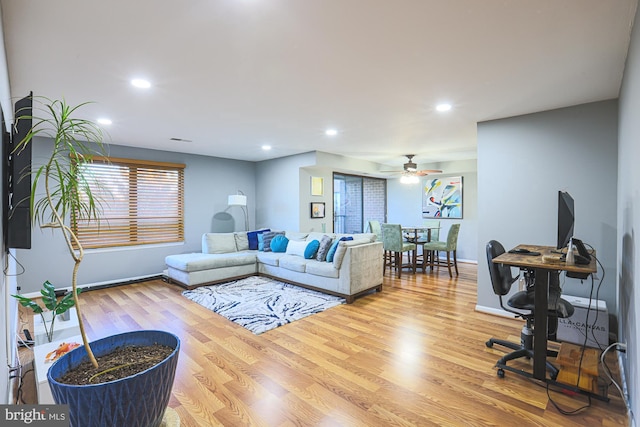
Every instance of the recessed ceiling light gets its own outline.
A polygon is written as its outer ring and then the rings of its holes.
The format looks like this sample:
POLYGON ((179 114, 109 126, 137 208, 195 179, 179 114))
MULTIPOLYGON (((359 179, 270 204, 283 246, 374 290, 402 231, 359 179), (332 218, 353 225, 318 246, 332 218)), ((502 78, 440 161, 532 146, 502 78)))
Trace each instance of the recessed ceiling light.
POLYGON ((451 104, 444 103, 436 105, 436 109, 437 111, 444 112, 451 110, 452 107, 451 104))
POLYGON ((111 125, 113 121, 107 118, 98 118, 97 121, 99 124, 104 125, 111 125))
POLYGON ((325 132, 326 135, 329 136, 336 136, 338 133, 339 132, 335 129, 327 129, 325 132))
POLYGON ((267 151, 271 150, 272 147, 269 145, 262 145, 262 150, 267 151))
POLYGON ((137 78, 131 80, 131 83, 134 87, 146 89, 151 87, 151 83, 148 81, 144 79, 137 79, 137 78))

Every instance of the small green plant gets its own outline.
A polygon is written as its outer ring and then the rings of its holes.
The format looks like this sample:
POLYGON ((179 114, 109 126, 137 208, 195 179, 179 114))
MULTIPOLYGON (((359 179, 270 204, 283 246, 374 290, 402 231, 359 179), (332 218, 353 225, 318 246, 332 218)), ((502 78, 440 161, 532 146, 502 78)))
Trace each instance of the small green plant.
MULTIPOLYGON (((52 318, 50 322, 45 321, 45 312, 42 307, 31 298, 26 297, 19 295, 11 295, 17 299, 22 306, 32 309, 35 314, 40 314, 46 332, 47 338, 50 343, 53 339, 54 327, 56 316, 61 315, 74 306, 75 302, 72 291, 67 293, 58 300, 56 294, 54 285, 47 281, 45 281, 40 292, 42 296, 41 300, 46 308, 52 313, 52 318)), ((76 289, 77 294, 81 293, 81 289, 76 289)))

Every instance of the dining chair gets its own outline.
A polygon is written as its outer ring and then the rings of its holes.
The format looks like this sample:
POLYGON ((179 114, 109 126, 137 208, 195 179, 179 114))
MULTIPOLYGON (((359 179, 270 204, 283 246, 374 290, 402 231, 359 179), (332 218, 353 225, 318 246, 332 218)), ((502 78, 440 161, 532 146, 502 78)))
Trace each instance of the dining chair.
POLYGON ((383 223, 381 226, 383 247, 384 251, 383 274, 385 274, 387 265, 391 269, 395 268, 400 279, 402 273, 404 252, 408 252, 409 266, 414 274, 416 270, 416 258, 415 253, 417 244, 404 241, 402 234, 402 228, 400 224, 393 224, 383 223), (413 251, 413 256, 410 255, 413 251))
POLYGON ((377 237, 376 241, 382 241, 382 231, 380 222, 377 220, 369 220, 368 223, 368 228, 369 232, 374 233, 377 237))
POLYGON ((447 239, 446 241, 435 241, 424 243, 423 248, 424 251, 432 251, 434 255, 431 258, 430 265, 432 270, 434 265, 440 266, 441 265, 446 265, 448 269, 450 277, 453 277, 451 267, 455 267, 456 276, 458 275, 457 258, 457 242, 460 226, 460 224, 452 224, 448 232, 447 239), (446 264, 437 257, 434 254, 440 251, 446 252, 446 264))
POLYGON ((424 227, 429 229, 428 232, 425 228, 416 242, 417 247, 421 247, 421 255, 418 256, 421 257, 421 267, 424 273, 426 269, 427 264, 430 264, 430 260, 433 255, 438 256, 437 251, 434 255, 434 251, 425 251, 424 244, 430 242, 439 240, 440 222, 439 220, 425 220, 423 223, 424 227))

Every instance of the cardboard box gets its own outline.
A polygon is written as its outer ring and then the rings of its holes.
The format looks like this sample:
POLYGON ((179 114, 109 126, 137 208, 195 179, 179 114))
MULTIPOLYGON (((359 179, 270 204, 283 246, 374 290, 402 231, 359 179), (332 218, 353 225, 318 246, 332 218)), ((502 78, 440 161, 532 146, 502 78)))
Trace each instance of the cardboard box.
POLYGON ((558 323, 557 340, 563 342, 568 342, 581 345, 585 342, 585 333, 587 337, 586 345, 590 347, 600 348, 604 348, 609 345, 609 335, 608 326, 609 322, 607 309, 605 301, 600 300, 591 300, 591 305, 589 308, 589 298, 580 297, 568 295, 562 295, 562 298, 572 304, 575 310, 574 314, 568 318, 559 318, 558 323))

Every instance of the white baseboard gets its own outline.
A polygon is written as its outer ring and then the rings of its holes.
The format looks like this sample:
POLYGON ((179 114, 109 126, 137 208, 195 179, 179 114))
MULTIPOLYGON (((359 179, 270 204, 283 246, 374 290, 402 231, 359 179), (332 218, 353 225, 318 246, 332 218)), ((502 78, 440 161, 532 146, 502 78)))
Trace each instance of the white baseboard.
MULTIPOLYGON (((78 285, 78 288, 83 289, 88 289, 100 287, 106 287, 110 285, 121 284, 120 283, 141 281, 152 278, 157 277, 163 276, 163 272, 159 272, 161 273, 140 276, 118 279, 113 280, 109 281, 97 282, 78 285)), ((40 292, 40 291, 23 294, 22 295, 29 298, 36 298, 41 296, 40 292)), ((64 288, 58 288, 56 289, 70 291, 72 287, 66 287, 64 288)))
POLYGON ((512 313, 506 311, 498 308, 476 305, 475 308, 476 311, 493 315, 502 316, 500 317, 516 318, 517 316, 512 313))

